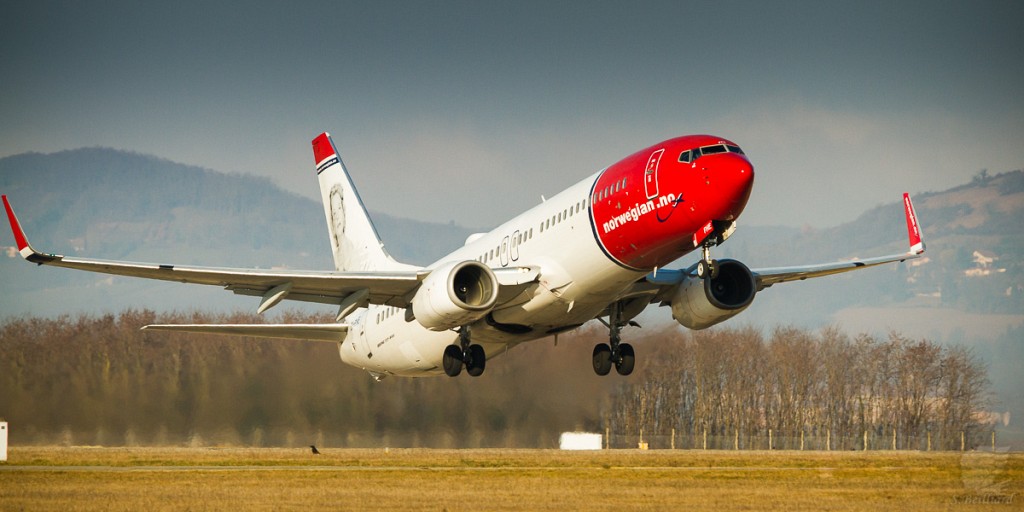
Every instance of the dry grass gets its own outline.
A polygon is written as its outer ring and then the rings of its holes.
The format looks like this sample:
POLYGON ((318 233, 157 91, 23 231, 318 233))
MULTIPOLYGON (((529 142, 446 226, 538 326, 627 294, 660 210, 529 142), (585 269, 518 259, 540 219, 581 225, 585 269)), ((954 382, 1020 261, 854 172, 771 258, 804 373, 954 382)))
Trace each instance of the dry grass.
POLYGON ((610 510, 631 509, 764 510, 768 509, 847 510, 1021 509, 1024 486, 1024 455, 894 452, 764 452, 642 451, 561 452, 552 450, 322 450, 324 455, 314 456, 306 449, 66 448, 11 448, 9 462, 0 468, 0 510, 327 510, 350 509, 445 510, 610 510), (962 504, 974 497, 1012 496, 1012 504, 962 504))

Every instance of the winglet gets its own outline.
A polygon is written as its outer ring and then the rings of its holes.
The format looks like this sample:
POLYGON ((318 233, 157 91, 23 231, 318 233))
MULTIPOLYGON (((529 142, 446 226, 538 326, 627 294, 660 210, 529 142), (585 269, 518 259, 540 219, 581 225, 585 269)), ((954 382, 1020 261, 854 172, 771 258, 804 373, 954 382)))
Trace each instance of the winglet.
POLYGON ((33 249, 28 241, 23 229, 14 212, 10 204, 6 195, 2 195, 2 199, 18 250, 22 257, 28 261, 40 264, 54 260, 53 256, 44 255, 33 249))
POLYGON ((917 216, 914 209, 909 193, 904 193, 903 197, 905 209, 910 249, 910 253, 917 255, 921 254, 925 252, 925 245, 923 241, 917 216))
POLYGON ((26 258, 31 254, 35 252, 31 247, 17 218, 10 204, 6 195, 2 195, 2 199, 18 249, 22 256, 26 258))

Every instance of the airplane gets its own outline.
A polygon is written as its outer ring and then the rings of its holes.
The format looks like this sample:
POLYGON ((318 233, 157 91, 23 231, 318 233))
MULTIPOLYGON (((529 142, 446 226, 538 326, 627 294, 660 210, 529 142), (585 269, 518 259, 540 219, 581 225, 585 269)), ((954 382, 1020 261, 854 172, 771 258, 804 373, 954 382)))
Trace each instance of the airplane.
POLYGON ((110 261, 61 256, 34 250, 5 195, 3 203, 21 256, 31 263, 118 275, 219 286, 236 294, 259 297, 258 314, 288 299, 336 306, 335 322, 316 324, 157 324, 143 329, 325 341, 337 344, 342 362, 367 371, 376 381, 388 376, 457 376, 464 370, 473 377, 483 374, 488 360, 521 343, 565 333, 595 319, 606 326, 609 340, 596 344, 592 354, 593 370, 599 375, 633 373, 636 359, 635 349, 621 338, 623 327, 637 325, 633 319, 651 304, 670 307, 673 320, 690 329, 705 329, 736 316, 749 306, 757 293, 777 284, 825 276, 921 257, 926 248, 909 193, 902 196, 910 246, 905 253, 815 265, 752 269, 738 260, 712 258, 712 249, 726 241, 734 232, 753 188, 754 168, 744 151, 735 143, 714 135, 690 135, 669 139, 639 151, 591 175, 488 232, 470 235, 463 246, 423 268, 397 262, 386 250, 329 133, 313 138, 312 148, 335 266, 335 271, 261 270, 110 261), (700 251, 697 262, 682 270, 664 267, 694 251, 700 251))

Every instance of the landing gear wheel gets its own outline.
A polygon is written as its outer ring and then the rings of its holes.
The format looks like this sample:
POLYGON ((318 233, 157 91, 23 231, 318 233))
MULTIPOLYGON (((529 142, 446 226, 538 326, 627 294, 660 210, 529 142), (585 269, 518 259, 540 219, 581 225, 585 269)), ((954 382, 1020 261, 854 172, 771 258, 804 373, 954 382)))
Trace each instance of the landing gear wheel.
POLYGON ((615 363, 615 367, 618 374, 625 376, 630 375, 634 369, 635 361, 635 355, 633 347, 627 343, 621 343, 619 346, 619 358, 615 363))
POLYGON ((466 365, 467 373, 471 376, 476 377, 480 375, 484 372, 486 361, 486 357, 484 349, 478 344, 469 345, 468 353, 468 357, 466 361, 466 365))
POLYGON ((719 273, 719 266, 717 260, 706 261, 702 260, 698 262, 697 271, 698 277, 703 278, 710 276, 711 280, 717 278, 719 273))
POLYGON ((463 365, 463 354, 461 348, 455 345, 449 345, 444 349, 442 361, 445 374, 451 377, 456 377, 461 373, 463 365))
POLYGON ((604 376, 609 374, 612 366, 611 355, 611 349, 609 345, 603 343, 595 346, 593 353, 593 367, 596 374, 600 376, 604 376))

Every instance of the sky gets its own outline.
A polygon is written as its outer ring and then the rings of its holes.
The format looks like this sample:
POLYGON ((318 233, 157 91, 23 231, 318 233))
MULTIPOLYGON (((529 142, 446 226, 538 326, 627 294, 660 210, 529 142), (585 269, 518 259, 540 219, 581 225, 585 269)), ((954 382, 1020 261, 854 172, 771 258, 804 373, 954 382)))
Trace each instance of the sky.
POLYGON ((98 146, 129 150, 217 170, 263 176, 295 193, 318 199, 310 142, 321 130, 331 132, 369 210, 398 216, 484 228, 493 226, 631 153, 677 135, 709 132, 740 143, 756 167, 755 189, 740 224, 827 227, 852 220, 869 207, 900 200, 900 193, 938 191, 967 182, 983 168, 991 174, 1024 168, 1024 2, 861 1, 855 2, 341 2, 18 2, 0 7, 0 156, 98 146))

